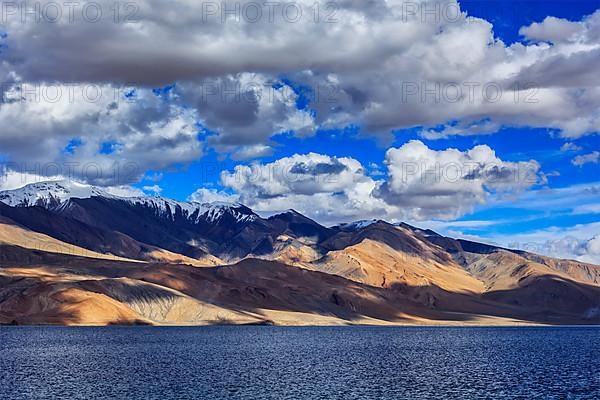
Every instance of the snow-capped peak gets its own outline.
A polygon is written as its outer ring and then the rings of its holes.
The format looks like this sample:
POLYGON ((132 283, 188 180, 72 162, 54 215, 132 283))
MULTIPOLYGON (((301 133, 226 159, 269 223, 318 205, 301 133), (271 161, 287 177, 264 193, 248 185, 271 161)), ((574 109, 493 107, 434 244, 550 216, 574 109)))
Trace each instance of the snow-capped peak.
POLYGON ((17 207, 21 207, 40 206, 48 208, 52 208, 60 206, 64 202, 72 198, 88 198, 97 196, 110 197, 114 197, 101 188, 88 185, 68 180, 42 182, 29 184, 19 189, 9 190, 0 192, 0 201, 10 206, 17 207))
POLYGON ((182 202, 158 196, 147 197, 135 197, 124 199, 131 204, 140 205, 155 209, 158 214, 162 216, 170 216, 170 218, 175 219, 177 209, 179 208, 183 217, 190 220, 195 223, 202 221, 213 223, 219 222, 226 214, 230 215, 236 222, 251 222, 259 218, 254 212, 245 206, 237 203, 213 202, 215 203, 182 202))
POLYGON ((295 217, 299 216, 304 217, 304 216, 295 210, 293 209, 288 209, 288 210, 281 212, 275 213, 269 216, 270 219, 288 216, 295 217))
POLYGON ((347 223, 340 224, 335 227, 343 231, 354 231, 368 227, 381 221, 381 220, 376 219, 372 219, 370 220, 363 220, 347 223))
MULTIPOLYGON (((252 210, 238 203, 214 202, 216 203, 209 203, 201 204, 201 207, 206 208, 206 212, 202 215, 210 222, 218 222, 227 213, 231 215, 237 222, 250 222, 256 220, 258 217, 252 210)), ((192 203, 196 205, 200 203, 192 203)))
POLYGON ((38 206, 53 210, 59 210, 71 199, 86 199, 94 197, 98 197, 121 200, 133 205, 146 207, 152 209, 156 215, 173 219, 178 215, 186 219, 195 219, 191 222, 197 223, 203 221, 214 223, 218 222, 226 215, 230 215, 236 222, 251 222, 259 218, 252 210, 240 204, 219 202, 212 203, 182 202, 158 196, 147 196, 125 197, 110 194, 108 191, 94 186, 68 180, 61 180, 29 184, 21 188, 13 190, 0 191, 0 201, 12 207, 27 207, 38 206))

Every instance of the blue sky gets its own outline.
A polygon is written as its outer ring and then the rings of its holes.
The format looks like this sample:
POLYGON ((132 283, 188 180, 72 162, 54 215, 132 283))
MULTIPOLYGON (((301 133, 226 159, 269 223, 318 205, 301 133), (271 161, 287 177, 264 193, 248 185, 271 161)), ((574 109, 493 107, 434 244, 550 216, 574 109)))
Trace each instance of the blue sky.
POLYGON ((474 0, 461 2, 461 7, 465 9, 472 15, 483 18, 493 23, 495 34, 506 42, 516 42, 524 39, 519 33, 520 27, 528 25, 534 22, 539 22, 548 16, 552 16, 573 21, 581 20, 583 16, 592 14, 599 8, 600 4, 597 0, 576 0, 567 2, 559 0, 549 0, 545 1, 533 0, 515 0, 497 1, 474 0))

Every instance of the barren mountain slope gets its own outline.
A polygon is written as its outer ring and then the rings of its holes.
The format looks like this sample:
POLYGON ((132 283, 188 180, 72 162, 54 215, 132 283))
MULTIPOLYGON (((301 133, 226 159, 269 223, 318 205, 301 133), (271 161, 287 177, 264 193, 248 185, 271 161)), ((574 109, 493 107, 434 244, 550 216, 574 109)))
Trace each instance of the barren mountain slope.
POLYGON ((454 292, 468 292, 479 293, 483 291, 484 284, 470 275, 458 265, 452 262, 443 264, 435 260, 421 258, 413 254, 408 254, 392 248, 386 244, 368 239, 366 239, 359 243, 340 250, 329 252, 326 256, 310 265, 316 270, 339 275, 358 282, 380 287, 389 288, 395 284, 399 284, 416 287, 434 285, 446 290, 454 292))
MULTIPOLYGON (((121 324, 142 323, 183 325, 267 323, 301 325, 308 324, 432 324, 508 323, 523 322, 585 323, 600 322, 600 316, 589 311, 598 304, 591 296, 600 296, 600 290, 571 283, 578 292, 587 291, 586 298, 574 298, 578 305, 575 310, 528 307, 523 307, 531 294, 512 291, 492 292, 497 298, 471 293, 455 293, 433 285, 413 286, 399 283, 385 289, 354 282, 337 276, 262 260, 249 259, 235 265, 211 268, 199 268, 183 265, 132 263, 93 259, 33 251, 12 246, 0 246, 0 323, 105 324, 121 324)), ((563 299, 568 306, 571 300, 563 299)))
POLYGON ((127 261, 135 261, 110 254, 104 254, 96 252, 71 244, 63 242, 47 235, 32 231, 18 225, 8 218, 0 216, 0 244, 6 244, 18 246, 28 249, 37 250, 53 253, 83 256, 91 258, 116 260, 127 261))
POLYGON ((490 323, 520 321, 550 323, 600 323, 600 267, 573 261, 560 260, 468 241, 449 238, 405 224, 390 224, 379 220, 363 221, 327 228, 293 210, 264 219, 242 204, 180 202, 160 197, 121 198, 95 188, 58 183, 27 186, 23 190, 0 192, 0 209, 0 323, 110 324, 115 323, 189 324, 239 323, 320 324, 369 323, 490 323), (212 267, 223 263, 219 256, 232 266, 212 267))
MULTIPOLYGON (((93 258, 128 261, 141 261, 184 263, 199 266, 212 266, 224 264, 221 260, 209 254, 202 254, 195 258, 189 257, 160 248, 138 242, 117 232, 112 235, 110 241, 123 244, 123 246, 103 246, 101 237, 96 235, 93 229, 88 230, 87 227, 78 224, 66 223, 67 229, 63 230, 59 227, 55 228, 59 231, 72 230, 73 236, 81 239, 72 241, 82 242, 84 246, 79 246, 71 242, 66 242, 43 233, 35 231, 20 225, 2 214, 0 208, 0 243, 18 246, 28 249, 93 258), (132 257, 125 257, 113 254, 109 250, 119 250, 123 254, 130 254, 132 257), (94 251, 93 249, 103 250, 107 252, 94 251), (76 230, 80 230, 80 236, 76 230)), ((44 209, 36 208, 34 210, 43 214, 47 213, 44 209)), ((51 229, 52 234, 57 232, 51 229)))
POLYGON ((516 251, 474 242, 437 236, 426 237, 431 242, 447 250, 454 260, 475 277, 485 282, 487 290, 518 288, 520 280, 532 276, 555 275, 559 277, 594 286, 600 286, 600 266, 583 263, 575 261, 555 259, 522 251, 516 251))

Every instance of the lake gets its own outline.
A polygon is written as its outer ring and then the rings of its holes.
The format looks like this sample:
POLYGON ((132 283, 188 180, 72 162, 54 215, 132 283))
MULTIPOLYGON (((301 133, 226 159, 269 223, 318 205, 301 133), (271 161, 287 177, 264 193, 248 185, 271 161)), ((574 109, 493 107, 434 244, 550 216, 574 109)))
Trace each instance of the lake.
POLYGON ((293 328, 249 327, 201 327, 179 328, 144 327, 74 328, 44 327, 0 327, 0 399, 290 399, 396 399, 400 398, 499 399, 600 399, 600 328, 586 327, 451 328, 435 327, 331 327, 293 328))

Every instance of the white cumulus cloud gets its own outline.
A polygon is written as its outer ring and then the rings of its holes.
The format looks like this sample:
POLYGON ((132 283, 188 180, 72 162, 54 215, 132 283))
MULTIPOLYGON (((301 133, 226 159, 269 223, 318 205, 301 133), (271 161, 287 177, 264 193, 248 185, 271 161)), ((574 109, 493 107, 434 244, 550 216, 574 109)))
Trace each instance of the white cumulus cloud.
POLYGON ((253 163, 249 165, 238 165, 233 170, 222 173, 221 182, 232 194, 224 193, 209 189, 201 189, 192 195, 192 199, 219 199, 239 201, 261 212, 270 213, 293 208, 325 223, 335 223, 367 218, 380 218, 392 220, 425 220, 434 218, 452 219, 473 211, 476 206, 486 204, 492 197, 510 194, 516 196, 531 187, 543 181, 539 163, 533 160, 526 162, 508 162, 500 159, 489 146, 478 146, 466 151, 451 149, 437 151, 429 148, 420 141, 412 141, 399 148, 390 148, 385 157, 386 174, 372 174, 358 160, 347 157, 335 157, 318 153, 299 154, 279 159, 271 163, 253 163))

